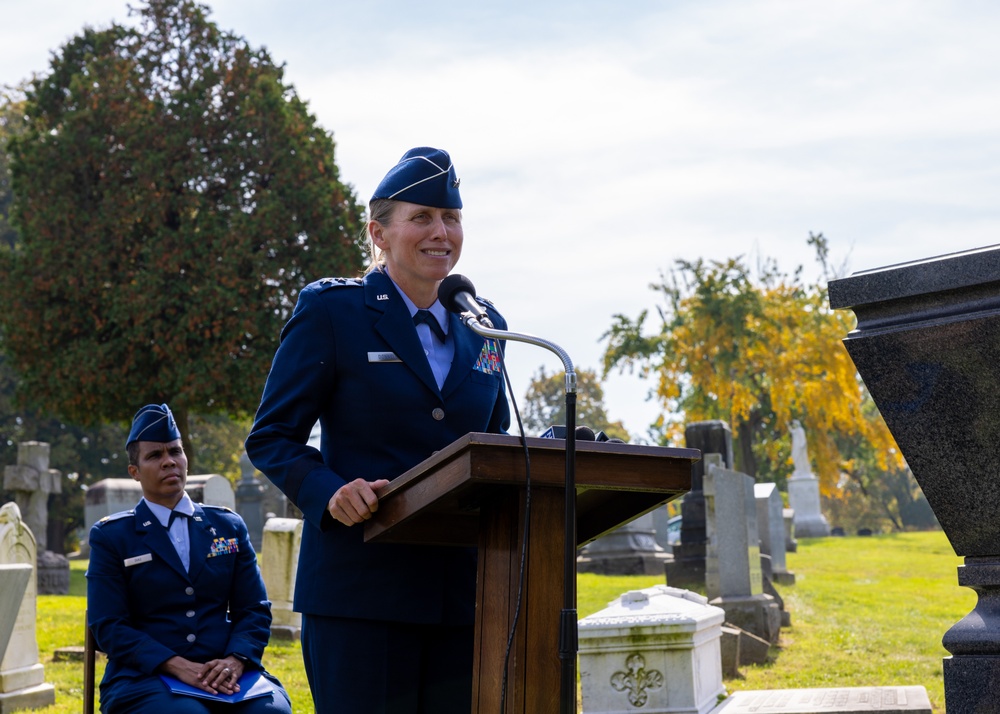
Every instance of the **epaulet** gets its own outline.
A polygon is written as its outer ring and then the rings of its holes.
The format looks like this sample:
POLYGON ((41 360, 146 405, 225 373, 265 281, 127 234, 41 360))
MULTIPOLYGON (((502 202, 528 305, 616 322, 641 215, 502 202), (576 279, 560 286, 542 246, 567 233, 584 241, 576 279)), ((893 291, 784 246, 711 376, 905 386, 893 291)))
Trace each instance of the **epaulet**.
POLYGON ((315 284, 319 290, 323 290, 335 287, 343 287, 348 286, 355 287, 359 287, 363 286, 363 281, 359 278, 328 277, 318 280, 315 284))
POLYGON ((477 301, 491 308, 496 309, 495 304, 490 300, 484 297, 477 295, 476 298, 477 301))
POLYGON ((135 513, 133 509, 127 511, 123 511, 108 515, 100 519, 95 525, 102 526, 107 523, 127 517, 134 517, 135 513))
POLYGON ((219 505, 199 503, 198 505, 202 508, 205 509, 219 510, 231 513, 235 513, 233 510, 227 507, 219 505))

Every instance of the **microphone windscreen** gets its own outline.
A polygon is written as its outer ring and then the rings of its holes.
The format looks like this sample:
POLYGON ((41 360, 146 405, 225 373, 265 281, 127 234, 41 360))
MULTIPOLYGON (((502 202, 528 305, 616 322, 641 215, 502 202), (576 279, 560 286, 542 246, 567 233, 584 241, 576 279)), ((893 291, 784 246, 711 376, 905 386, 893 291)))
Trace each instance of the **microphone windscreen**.
POLYGON ((449 311, 455 313, 462 313, 462 306, 455 301, 455 298, 459 293, 466 292, 470 293, 472 297, 476 297, 476 291, 471 281, 463 275, 457 274, 450 274, 443 279, 439 286, 438 294, 438 298, 442 305, 449 311))
POLYGON ((595 433, 589 426, 582 425, 575 428, 575 436, 578 441, 594 441, 596 437, 595 433))

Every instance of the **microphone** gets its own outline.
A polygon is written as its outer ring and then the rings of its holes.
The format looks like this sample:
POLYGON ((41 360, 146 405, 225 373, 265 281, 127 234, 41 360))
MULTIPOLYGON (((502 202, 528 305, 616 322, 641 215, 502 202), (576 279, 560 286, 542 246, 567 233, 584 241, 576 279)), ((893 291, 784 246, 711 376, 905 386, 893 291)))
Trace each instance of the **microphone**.
POLYGON ((438 299, 447 310, 467 318, 471 318, 487 327, 493 327, 485 309, 475 299, 476 291, 471 281, 463 275, 457 274, 450 274, 439 284, 438 299))
POLYGON ((579 441, 596 441, 596 434, 589 426, 581 425, 574 430, 575 438, 579 441))

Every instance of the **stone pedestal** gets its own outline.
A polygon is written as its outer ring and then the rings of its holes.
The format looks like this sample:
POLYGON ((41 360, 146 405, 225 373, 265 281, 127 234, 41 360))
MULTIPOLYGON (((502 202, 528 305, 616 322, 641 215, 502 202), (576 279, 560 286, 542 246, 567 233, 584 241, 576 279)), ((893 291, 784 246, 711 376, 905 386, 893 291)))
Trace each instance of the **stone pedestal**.
POLYGON ((830 526, 821 510, 819 483, 815 476, 809 474, 805 476, 794 476, 788 479, 787 484, 790 505, 794 512, 794 531, 797 537, 826 537, 830 535, 830 526))
MULTIPOLYGON (((5 628, 10 630, 4 650, 0 654, 0 714, 20 709, 32 709, 52 705, 55 701, 54 687, 44 681, 44 666, 40 663, 36 635, 36 607, 37 589, 36 578, 29 576, 25 585, 19 588, 23 594, 16 600, 17 610, 12 627, 8 624, 5 628)), ((14 503, 8 503, 0 507, 0 565, 28 566, 34 571, 36 560, 36 543, 33 535, 21 519, 19 507, 14 503)), ((10 602, 0 611, 12 608, 10 602)), ((0 617, 9 617, 9 611, 0 617)), ((4 601, 9 595, 4 591, 4 601)), ((23 574, 13 577, 23 578, 23 574)))
POLYGON ((272 640, 298 640, 301 633, 301 614, 293 611, 293 600, 303 523, 300 519, 270 518, 265 524, 262 538, 261 569, 268 595, 271 601, 272 621, 271 628, 272 640))
MULTIPOLYGON (((666 564, 666 580, 669 585, 679 587, 704 585, 707 538, 705 520, 705 504, 703 488, 704 462, 700 461, 692 464, 692 485, 690 491, 681 500, 682 525, 680 543, 672 547, 673 561, 666 564)), ((719 420, 688 423, 685 432, 685 447, 698 449, 704 454, 720 454, 724 466, 731 468, 733 464, 732 435, 728 423, 719 420)))
POLYGON ((652 714, 707 714, 725 692, 723 684, 720 645, 724 612, 708 604, 703 596, 662 585, 624 594, 605 609, 579 621, 579 663, 583 710, 588 714, 618 714, 626 712, 648 712, 652 714))
POLYGON ((943 663, 947 714, 979 714, 1000 712, 1000 548, 1000 490, 997 479, 1000 469, 1000 326, 1000 246, 994 246, 859 273, 828 284, 831 307, 852 309, 857 317, 857 328, 848 335, 844 344, 951 544, 966 563, 959 568, 959 583, 976 591, 980 599, 974 611, 944 634, 943 643, 952 656, 943 663))
POLYGON ((582 549, 577 561, 577 571, 595 573, 606 575, 662 575, 665 571, 665 564, 673 558, 656 542, 652 514, 646 514, 614 530, 610 533, 595 540, 582 549))

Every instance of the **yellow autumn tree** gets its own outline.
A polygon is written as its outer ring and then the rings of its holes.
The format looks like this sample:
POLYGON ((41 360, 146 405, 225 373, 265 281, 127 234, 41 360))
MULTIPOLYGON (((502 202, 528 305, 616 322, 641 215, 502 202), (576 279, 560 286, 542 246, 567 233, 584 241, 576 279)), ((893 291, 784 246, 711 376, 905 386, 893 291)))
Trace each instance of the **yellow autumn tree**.
MULTIPOLYGON (((875 410, 864 408, 868 396, 841 341, 852 328, 853 316, 828 308, 825 283, 803 284, 801 267, 790 276, 779 271, 773 260, 764 261, 754 274, 742 257, 721 261, 678 261, 674 270, 651 288, 663 295, 664 303, 657 307, 660 325, 648 335, 646 310, 635 319, 618 314, 605 336, 604 375, 613 369, 639 371, 640 376, 656 379, 655 393, 664 410, 655 427, 665 443, 681 443, 684 423, 712 419, 726 420, 732 428, 737 469, 763 480, 783 482, 790 468, 790 422, 798 419, 806 431, 814 468, 825 494, 833 494, 852 454, 841 452, 842 443, 864 443, 879 458, 881 468, 901 467, 901 457, 887 428, 875 410)), ((826 243, 821 234, 809 237, 825 265, 826 243)))

